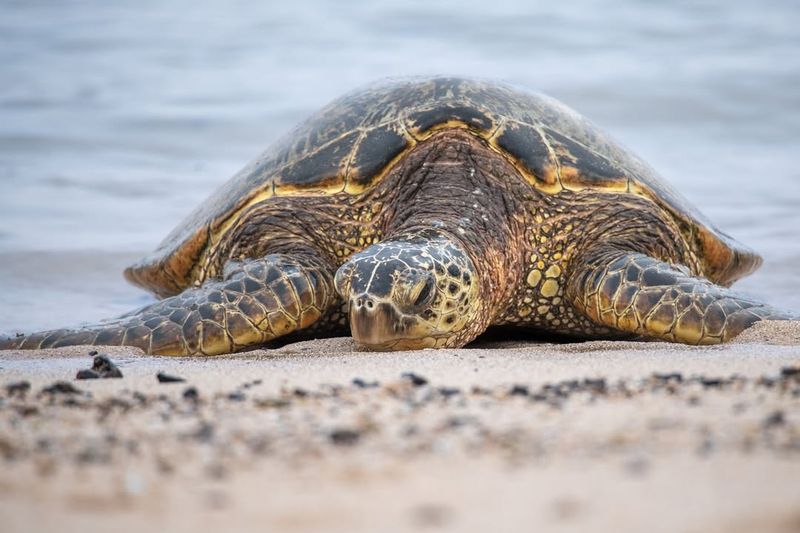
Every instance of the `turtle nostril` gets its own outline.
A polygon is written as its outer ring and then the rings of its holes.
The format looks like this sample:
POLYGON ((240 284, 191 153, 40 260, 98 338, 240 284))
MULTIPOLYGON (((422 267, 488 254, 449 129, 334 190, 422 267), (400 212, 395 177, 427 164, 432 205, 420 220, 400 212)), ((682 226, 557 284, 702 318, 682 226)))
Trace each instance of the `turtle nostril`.
POLYGON ((371 300, 367 300, 366 305, 369 309, 372 309, 374 306, 373 302, 371 300))

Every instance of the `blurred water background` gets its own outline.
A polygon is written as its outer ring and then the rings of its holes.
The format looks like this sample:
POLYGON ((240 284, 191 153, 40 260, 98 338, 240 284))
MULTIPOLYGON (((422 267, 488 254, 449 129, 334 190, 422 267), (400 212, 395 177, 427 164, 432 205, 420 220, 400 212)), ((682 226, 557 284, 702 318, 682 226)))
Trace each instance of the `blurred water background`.
POLYGON ((738 287, 780 305, 800 310, 800 4, 797 0, 675 1, 659 3, 637 0, 546 2, 407 1, 403 2, 301 1, 290 2, 154 0, 23 0, 0 0, 0 331, 27 330, 78 323, 116 315, 151 301, 149 296, 123 281, 121 269, 155 247, 176 223, 215 188, 300 119, 339 94, 380 77, 413 74, 453 74, 497 78, 549 93, 586 115, 647 160, 720 227, 765 255, 765 267, 738 287))

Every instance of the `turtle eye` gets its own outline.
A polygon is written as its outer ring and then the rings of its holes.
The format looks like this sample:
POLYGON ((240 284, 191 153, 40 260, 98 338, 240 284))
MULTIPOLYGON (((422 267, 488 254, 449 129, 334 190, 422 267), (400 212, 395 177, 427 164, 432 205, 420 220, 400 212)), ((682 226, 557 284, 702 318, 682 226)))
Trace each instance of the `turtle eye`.
POLYGON ((355 266, 349 262, 340 267, 335 274, 334 282, 335 288, 340 297, 347 300, 350 293, 352 276, 355 266))
POLYGON ((433 278, 430 276, 426 276, 425 284, 423 286, 413 304, 415 307, 424 305, 429 299, 432 293, 434 282, 433 278))
POLYGON ((415 269, 409 269, 399 274, 398 279, 398 284, 397 303, 410 312, 414 312, 429 302, 433 294, 433 289, 435 282, 432 274, 423 270, 415 269))

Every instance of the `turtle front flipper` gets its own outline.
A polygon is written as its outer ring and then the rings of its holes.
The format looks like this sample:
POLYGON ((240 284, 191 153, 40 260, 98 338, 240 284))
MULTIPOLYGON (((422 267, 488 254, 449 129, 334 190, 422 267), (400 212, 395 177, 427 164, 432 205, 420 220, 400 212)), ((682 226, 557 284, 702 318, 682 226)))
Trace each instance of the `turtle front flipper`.
POLYGON ((567 294, 574 305, 593 321, 629 333, 690 344, 717 344, 731 339, 760 320, 788 320, 793 318, 790 314, 744 296, 701 277, 693 276, 685 267, 672 265, 643 254, 608 248, 587 255, 576 264, 567 285, 567 294))
POLYGON ((64 329, 42 332, 0 340, 0 349, 28 349, 51 348, 74 345, 119 345, 139 347, 149 354, 176 355, 214 355, 232 352, 260 344, 313 324, 335 301, 332 268, 319 259, 298 259, 275 253, 261 259, 240 264, 222 280, 211 281, 198 288, 189 289, 178 295, 162 300, 116 320, 72 330, 64 329))

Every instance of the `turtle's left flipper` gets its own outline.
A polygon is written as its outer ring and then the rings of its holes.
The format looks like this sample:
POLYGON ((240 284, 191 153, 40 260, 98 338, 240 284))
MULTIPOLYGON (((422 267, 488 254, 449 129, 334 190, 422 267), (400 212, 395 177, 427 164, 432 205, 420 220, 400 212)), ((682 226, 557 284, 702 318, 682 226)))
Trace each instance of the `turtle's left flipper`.
POLYGON ((690 344, 717 344, 731 339, 756 322, 763 320, 786 320, 794 318, 789 314, 715 284, 706 279, 693 276, 685 267, 672 265, 643 254, 608 248, 588 255, 577 261, 567 286, 567 294, 573 304, 594 322, 625 332, 690 344))
POLYGON ((55 330, 4 339, 0 338, 0 349, 26 349, 49 348, 74 345, 119 345, 139 347, 149 354, 178 355, 213 355, 232 352, 259 344, 313 324, 334 301, 333 272, 323 261, 312 258, 299 260, 278 253, 240 265, 223 280, 211 281, 198 288, 189 289, 178 295, 162 300, 116 320, 73 330, 55 330))

